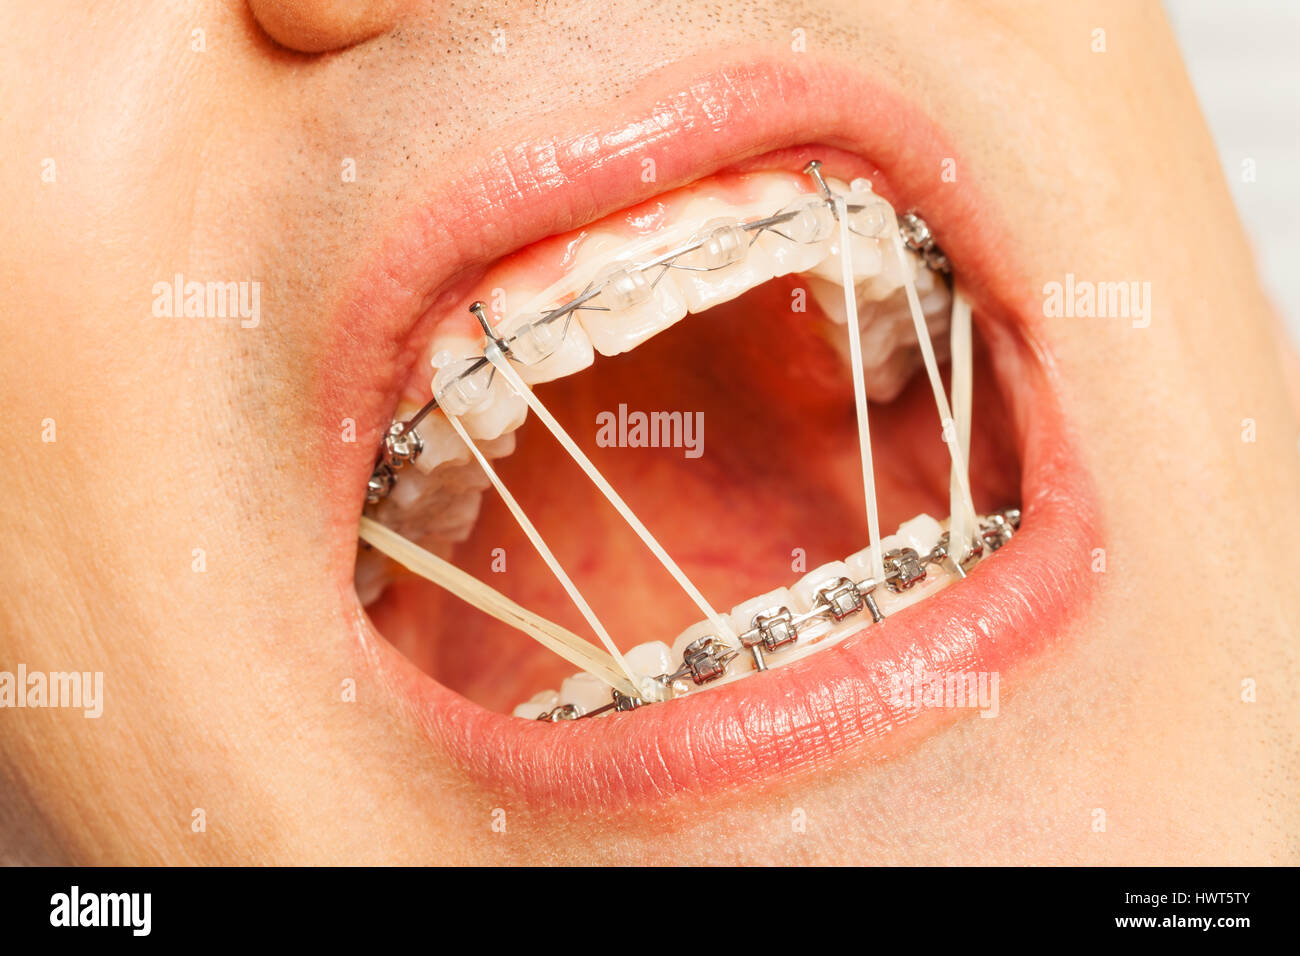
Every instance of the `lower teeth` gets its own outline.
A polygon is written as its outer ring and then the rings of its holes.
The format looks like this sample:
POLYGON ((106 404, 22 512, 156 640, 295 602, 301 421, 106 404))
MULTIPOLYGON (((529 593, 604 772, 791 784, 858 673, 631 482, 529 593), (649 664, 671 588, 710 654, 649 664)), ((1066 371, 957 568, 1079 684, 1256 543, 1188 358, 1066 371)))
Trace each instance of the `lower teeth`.
POLYGON ((809 574, 794 587, 787 603, 772 605, 752 614, 732 615, 732 625, 739 633, 732 639, 712 632, 706 622, 687 629, 675 644, 674 669, 643 676, 640 697, 613 691, 583 673, 565 681, 560 691, 543 691, 513 710, 514 717, 555 722, 602 716, 684 696, 700 687, 723 685, 772 667, 783 666, 833 645, 862 629, 940 590, 1011 539, 1020 522, 1020 510, 1011 508, 980 518, 979 535, 958 566, 963 570, 950 572, 949 533, 929 516, 921 515, 899 528, 899 533, 882 541, 885 576, 883 582, 858 574, 870 564, 866 550, 809 574), (801 590, 812 595, 800 600, 801 590))

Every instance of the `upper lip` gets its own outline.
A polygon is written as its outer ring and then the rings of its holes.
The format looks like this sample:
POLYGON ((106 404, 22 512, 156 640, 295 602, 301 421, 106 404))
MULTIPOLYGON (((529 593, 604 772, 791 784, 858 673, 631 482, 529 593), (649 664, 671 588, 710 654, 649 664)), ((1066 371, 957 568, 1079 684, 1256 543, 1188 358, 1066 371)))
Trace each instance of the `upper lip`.
MULTIPOLYGON (((338 360, 322 369, 320 406, 331 429, 336 424, 342 395, 362 402, 376 442, 344 445, 324 463, 332 495, 340 589, 348 589, 356 511, 380 432, 423 336, 439 315, 465 308, 468 289, 486 265, 515 249, 720 170, 750 163, 788 167, 817 155, 840 178, 869 174, 877 190, 899 208, 921 208, 982 316, 1005 315, 1028 337, 1024 290, 994 285, 1005 272, 985 268, 997 251, 997 211, 979 202, 970 185, 942 187, 937 170, 959 152, 891 82, 798 57, 792 61, 758 57, 700 72, 680 63, 597 115, 572 114, 560 126, 523 128, 515 142, 467 147, 460 170, 428 187, 425 201, 360 264, 350 298, 333 327, 338 360), (642 176, 647 158, 655 163, 652 183, 642 176), (978 239, 969 227, 977 209, 981 218, 978 239)), ((1049 640, 1090 589, 1084 543, 1094 540, 1095 513, 1090 485, 1076 458, 1051 385, 1052 369, 1008 337, 998 361, 1015 366, 1013 410, 1021 419, 1025 531, 985 569, 878 627, 796 665, 674 704, 634 713, 635 735, 621 718, 561 727, 539 726, 485 711, 425 677, 382 641, 371 641, 380 670, 403 691, 396 696, 436 748, 487 785, 569 805, 614 805, 686 790, 747 782, 827 763, 855 745, 883 754, 903 745, 907 736, 883 731, 921 723, 888 702, 885 692, 890 675, 921 660, 929 673, 997 669, 1049 640)))

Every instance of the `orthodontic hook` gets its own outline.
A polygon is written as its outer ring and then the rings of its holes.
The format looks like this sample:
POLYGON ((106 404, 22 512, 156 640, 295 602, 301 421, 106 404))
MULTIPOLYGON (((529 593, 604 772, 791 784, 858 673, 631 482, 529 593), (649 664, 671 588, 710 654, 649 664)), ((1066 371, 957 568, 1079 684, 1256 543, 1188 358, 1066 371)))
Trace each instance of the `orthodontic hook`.
POLYGON ((509 354, 509 345, 494 331, 486 317, 485 310, 485 304, 481 301, 476 301, 469 306, 469 310, 477 319, 489 341, 497 345, 503 353, 509 354))
POLYGON ((822 164, 820 160, 813 160, 808 163, 803 172, 814 179, 825 198, 829 200, 833 198, 833 194, 829 187, 825 181, 821 171, 822 164))

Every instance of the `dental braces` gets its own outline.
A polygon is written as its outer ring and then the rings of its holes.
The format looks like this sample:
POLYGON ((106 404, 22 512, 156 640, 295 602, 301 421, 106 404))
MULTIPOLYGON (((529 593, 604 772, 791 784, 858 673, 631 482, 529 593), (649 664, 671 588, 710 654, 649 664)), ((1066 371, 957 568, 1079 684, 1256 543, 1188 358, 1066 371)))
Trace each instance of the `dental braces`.
MULTIPOLYGON (((864 238, 883 239, 890 206, 881 199, 851 201, 857 191, 851 183, 849 198, 836 195, 826 183, 815 160, 804 171, 815 180, 821 195, 809 193, 772 215, 745 222, 715 223, 691 240, 644 262, 620 264, 591 282, 578 294, 505 338, 492 328, 482 301, 469 306, 487 337, 484 348, 494 343, 505 356, 518 363, 534 365, 547 359, 562 344, 574 315, 581 311, 611 311, 611 305, 591 304, 602 295, 620 310, 649 301, 657 285, 670 270, 713 271, 738 263, 765 231, 795 243, 810 244, 832 238, 838 201, 843 201, 850 231, 864 238)), ((366 487, 366 503, 374 506, 386 498, 395 487, 400 470, 420 456, 424 444, 415 428, 432 411, 440 407, 454 416, 470 411, 486 399, 496 372, 486 354, 459 360, 460 369, 444 378, 445 365, 434 378, 434 397, 406 421, 393 421, 385 432, 377 460, 366 487)), ((926 267, 942 275, 950 274, 950 265, 923 218, 913 211, 899 217, 899 233, 906 248, 917 254, 926 267)))
POLYGON ((732 662, 749 652, 758 671, 767 669, 766 656, 797 642, 804 631, 869 611, 874 624, 884 619, 874 593, 881 587, 904 592, 927 578, 927 566, 947 563, 958 577, 987 550, 999 549, 1019 525, 1019 510, 1012 509, 980 519, 974 511, 966 465, 970 415, 970 304, 953 283, 952 345, 954 369, 952 405, 942 384, 914 280, 905 273, 903 286, 951 458, 951 525, 924 557, 908 547, 881 554, 853 267, 853 234, 886 244, 901 261, 910 249, 927 268, 945 276, 952 270, 924 220, 913 212, 900 216, 895 234, 885 228, 893 208, 870 192, 870 182, 854 180, 845 196, 830 190, 815 160, 805 168, 821 192, 803 195, 775 214, 747 222, 736 219, 714 220, 691 240, 643 262, 614 261, 573 298, 544 314, 516 316, 505 326, 523 326, 504 335, 492 328, 481 301, 470 306, 485 336, 481 354, 452 361, 436 358, 431 400, 405 422, 394 421, 386 431, 367 490, 367 503, 381 502, 394 488, 399 470, 422 454, 423 442, 415 428, 434 408, 441 408, 531 542, 606 649, 603 653, 575 634, 532 612, 363 515, 359 532, 363 542, 529 636, 610 686, 611 702, 586 714, 577 705, 558 706, 541 717, 551 722, 633 709, 685 693, 687 678, 699 686, 723 678, 732 662), (870 576, 860 582, 842 576, 823 582, 809 611, 797 615, 783 605, 755 614, 743 635, 720 615, 514 369, 516 364, 532 367, 543 363, 564 343, 573 316, 582 310, 621 311, 652 301, 657 284, 672 269, 707 272, 738 264, 766 231, 798 244, 828 241, 838 229, 839 243, 871 557, 870 576), (645 679, 632 671, 610 635, 459 419, 488 400, 497 373, 537 416, 704 615, 712 633, 684 648, 682 664, 672 673, 645 679))
MULTIPOLYGON (((946 530, 927 554, 922 555, 912 548, 893 549, 882 555, 886 572, 881 582, 869 577, 858 582, 843 576, 827 579, 816 591, 812 608, 798 615, 782 604, 753 614, 748 630, 738 635, 739 648, 714 635, 705 635, 684 648, 682 663, 675 671, 646 679, 658 692, 644 698, 612 690, 610 703, 588 711, 573 703, 560 705, 536 717, 540 721, 555 722, 591 718, 610 712, 626 712, 676 696, 674 685, 689 678, 694 685, 703 686, 725 677, 729 665, 749 652, 757 672, 767 670, 766 654, 776 652, 797 642, 802 632, 820 624, 838 624, 867 610, 874 625, 885 619, 873 595, 881 585, 898 594, 927 580, 927 565, 942 566, 949 558, 950 535, 946 530)), ((987 515, 961 564, 968 568, 1005 545, 1019 528, 1021 516, 1019 508, 1009 508, 987 515)))

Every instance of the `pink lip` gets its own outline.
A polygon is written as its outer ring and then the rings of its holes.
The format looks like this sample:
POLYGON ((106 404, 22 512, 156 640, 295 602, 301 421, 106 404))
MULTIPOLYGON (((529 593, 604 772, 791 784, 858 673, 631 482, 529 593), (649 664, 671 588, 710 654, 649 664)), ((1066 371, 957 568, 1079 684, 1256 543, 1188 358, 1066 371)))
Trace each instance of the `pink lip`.
MULTIPOLYGON (((339 360, 323 369, 322 426, 334 429, 342 404, 357 408, 357 381, 365 382, 376 444, 416 350, 411 345, 439 315, 465 308, 462 296, 482 267, 514 249, 757 156, 768 167, 802 161, 811 144, 835 176, 871 175, 878 189, 899 206, 921 208, 958 269, 994 351, 1021 438, 1023 531, 964 581, 807 660, 680 701, 610 718, 564 726, 539 725, 486 711, 432 681, 369 629, 369 660, 398 691, 398 701, 435 747, 485 786, 555 806, 590 807, 636 805, 674 793, 711 791, 824 767, 847 756, 888 757, 952 718, 952 712, 918 711, 890 703, 891 679, 921 663, 928 676, 1002 670, 1056 640, 1068 618, 1085 606, 1093 586, 1087 558, 1096 540, 1097 517, 1090 482, 1075 453, 1045 365, 1022 344, 1030 336, 1029 290, 1000 286, 1006 271, 990 268, 999 243, 994 209, 980 207, 979 230, 972 228, 977 200, 970 185, 941 187, 937 172, 943 159, 960 155, 897 90, 873 78, 796 59, 795 63, 760 59, 696 75, 680 63, 597 117, 566 117, 561 136, 540 127, 520 130, 518 144, 468 150, 464 172, 436 189, 418 213, 385 240, 357 281, 354 303, 337 322, 339 360), (656 160, 656 182, 641 182, 644 158, 656 160), (1020 337, 991 315, 1014 316, 1020 337), (860 156, 872 156, 880 170, 868 168, 860 156)), ((327 461, 327 487, 358 490, 328 502, 341 533, 335 566, 349 569, 357 503, 375 448, 358 440, 327 461)), ((339 583, 344 602, 356 613, 347 573, 339 583)))

